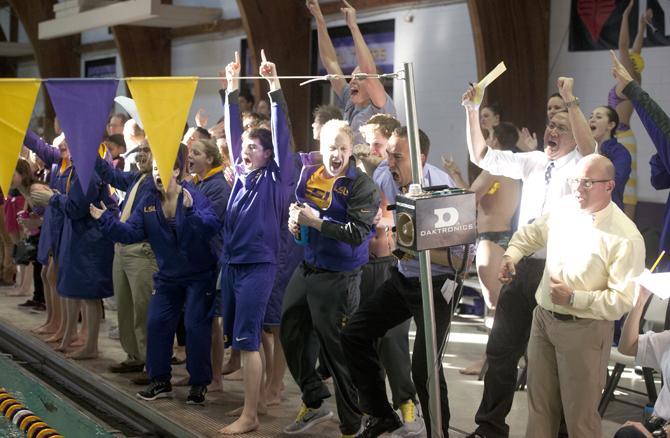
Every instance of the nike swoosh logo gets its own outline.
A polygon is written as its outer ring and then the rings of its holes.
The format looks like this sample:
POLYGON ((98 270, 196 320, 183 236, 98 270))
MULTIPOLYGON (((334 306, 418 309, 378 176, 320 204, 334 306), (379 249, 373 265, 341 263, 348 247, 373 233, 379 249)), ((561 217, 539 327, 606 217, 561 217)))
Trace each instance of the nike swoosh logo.
POLYGON ((245 340, 249 338, 247 337, 241 338, 237 338, 236 336, 235 340, 238 342, 244 341, 245 340))

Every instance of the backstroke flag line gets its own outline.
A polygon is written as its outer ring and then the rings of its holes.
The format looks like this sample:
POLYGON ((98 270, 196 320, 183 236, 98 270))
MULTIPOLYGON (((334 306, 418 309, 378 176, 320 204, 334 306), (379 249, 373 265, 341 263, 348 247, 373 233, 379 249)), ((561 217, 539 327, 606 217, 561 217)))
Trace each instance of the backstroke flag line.
POLYGON ((40 85, 40 79, 0 79, 0 137, 3 143, 0 147, 0 184, 6 197, 8 195, 13 175, 33 109, 40 85))
POLYGON ((153 78, 130 78, 126 80, 127 84, 138 109, 151 151, 157 163, 160 176, 166 189, 171 177, 174 164, 182 137, 188 114, 198 82, 197 77, 155 77, 153 78))
POLYGON ((48 79, 45 84, 66 139, 78 176, 82 191, 87 194, 91 176, 95 167, 95 161, 98 154, 99 146, 104 136, 106 124, 118 86, 118 81, 114 79, 77 80, 67 79, 48 79))

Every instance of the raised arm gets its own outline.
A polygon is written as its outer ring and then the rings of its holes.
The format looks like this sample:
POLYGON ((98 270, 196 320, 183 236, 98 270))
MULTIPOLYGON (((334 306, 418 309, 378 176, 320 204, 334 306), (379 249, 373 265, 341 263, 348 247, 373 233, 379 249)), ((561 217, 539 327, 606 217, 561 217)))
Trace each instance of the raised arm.
POLYGON ((458 188, 469 189, 469 185, 464 179, 459 168, 454 159, 450 156, 443 155, 442 160, 443 168, 458 188))
POLYGON ((633 7, 635 0, 631 0, 622 15, 618 44, 619 54, 619 59, 631 75, 634 71, 632 62, 630 59, 629 48, 630 44, 629 21, 629 17, 633 7))
POLYGON ((137 179, 139 175, 139 172, 126 172, 115 168, 102 158, 96 156, 95 170, 105 184, 109 184, 116 189, 123 191, 128 191, 132 185, 137 179))
POLYGON ((487 151, 487 147, 486 142, 482 133, 479 117, 479 105, 475 103, 476 89, 471 85, 462 96, 462 104, 466 112, 466 136, 470 160, 473 164, 478 165, 487 151))
POLYGON ((626 318, 619 342, 618 347, 619 352, 624 355, 633 356, 637 356, 640 325, 640 321, 643 315, 645 306, 651 294, 647 289, 639 285, 636 286, 637 296, 637 302, 626 318))
POLYGON ((233 166, 241 154, 241 147, 242 141, 241 137, 243 132, 241 119, 240 119, 238 98, 239 82, 240 64, 238 52, 235 52, 235 61, 228 64, 225 69, 225 74, 227 82, 227 86, 224 99, 224 109, 226 138, 231 162, 233 166))
POLYGON ((633 43, 632 51, 640 55, 642 49, 644 37, 644 32, 648 24, 650 24, 653 17, 653 13, 652 9, 647 9, 644 14, 640 17, 639 22, 637 33, 635 39, 633 43))
POLYGON ((47 168, 56 163, 60 162, 61 158, 58 148, 48 144, 33 132, 28 130, 24 139, 24 145, 38 156, 45 164, 47 168))
MULTIPOLYGON (((320 59, 328 74, 337 75, 342 75, 342 71, 337 59, 337 55, 328 32, 327 26, 319 5, 318 0, 308 0, 306 4, 316 23, 317 29, 319 52, 320 59)), ((330 80, 333 89, 338 96, 341 96, 343 90, 346 84, 345 80, 340 78, 330 80)))
POLYGON ((577 149, 582 156, 585 156, 595 152, 596 142, 586 118, 580 108, 579 103, 573 93, 574 79, 567 77, 559 77, 557 83, 559 91, 568 109, 568 117, 573 135, 577 144, 577 149))
MULTIPOLYGON (((343 0, 345 7, 341 9, 353 38, 356 56, 361 73, 376 74, 377 72, 376 64, 368 46, 363 37, 356 20, 356 10, 345 0, 343 0)), ((374 106, 381 109, 386 103, 387 95, 382 83, 379 78, 369 78, 359 82, 361 86, 365 87, 374 106)))
POLYGON ((267 61, 264 50, 261 50, 262 63, 260 69, 260 75, 266 78, 269 84, 270 91, 269 95, 271 103, 271 118, 272 134, 274 149, 274 159, 276 163, 282 171, 286 170, 287 176, 281 178, 284 185, 290 183, 291 178, 289 172, 293 172, 293 165, 291 155, 291 135, 286 104, 281 87, 280 81, 277 77, 277 72, 275 64, 267 61))

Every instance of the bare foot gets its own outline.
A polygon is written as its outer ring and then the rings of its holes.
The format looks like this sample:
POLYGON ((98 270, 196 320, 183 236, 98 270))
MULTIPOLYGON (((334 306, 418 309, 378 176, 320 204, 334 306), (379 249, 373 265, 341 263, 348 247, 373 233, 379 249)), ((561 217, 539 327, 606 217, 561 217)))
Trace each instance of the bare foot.
POLYGON ((71 342, 70 346, 75 347, 82 347, 85 343, 86 339, 84 337, 78 336, 71 342))
POLYGON ((45 342, 50 343, 56 343, 61 341, 63 336, 64 335, 57 333, 56 333, 51 336, 45 339, 45 342))
POLYGON ((228 374, 224 373, 222 374, 226 375, 226 380, 235 381, 242 381, 243 379, 243 375, 242 370, 240 367, 239 369, 228 374))
POLYGON ((56 330, 47 325, 43 325, 31 330, 32 333, 40 335, 49 334, 54 334, 56 330))
POLYGON ((280 405, 281 401, 282 391, 268 388, 266 391, 267 397, 267 406, 275 406, 280 405))
POLYGON ((224 390, 223 385, 223 381, 213 381, 208 385, 207 390, 208 393, 219 392, 223 392, 224 390))
POLYGON ((222 372, 223 375, 228 375, 236 372, 242 369, 239 363, 237 364, 232 364, 228 362, 223 365, 222 372))
POLYGON ((69 346, 62 343, 60 345, 54 348, 55 351, 60 352, 65 352, 68 348, 69 346))
POLYGON ((93 359, 97 358, 99 354, 97 350, 92 350, 90 351, 86 349, 80 349, 70 353, 66 354, 66 357, 76 360, 84 360, 93 359))
POLYGON ((219 434, 230 435, 241 434, 250 432, 256 430, 259 426, 259 422, 257 418, 253 419, 248 419, 244 417, 240 417, 240 418, 231 424, 219 430, 219 434))
POLYGON ((459 373, 463 375, 476 375, 478 376, 480 374, 486 360, 485 357, 474 362, 467 367, 459 370, 459 373))

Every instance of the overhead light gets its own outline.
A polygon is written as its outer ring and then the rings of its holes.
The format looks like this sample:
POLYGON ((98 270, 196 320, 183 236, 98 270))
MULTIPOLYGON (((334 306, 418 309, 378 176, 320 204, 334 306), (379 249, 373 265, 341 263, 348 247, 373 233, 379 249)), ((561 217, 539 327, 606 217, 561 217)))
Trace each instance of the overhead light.
POLYGON ((39 23, 39 39, 48 39, 76 34, 101 27, 109 27, 117 25, 130 25, 154 27, 173 28, 209 23, 221 18, 221 9, 200 7, 166 5, 157 0, 129 0, 120 2, 99 0, 68 0, 70 1, 54 4, 56 18, 39 23))

